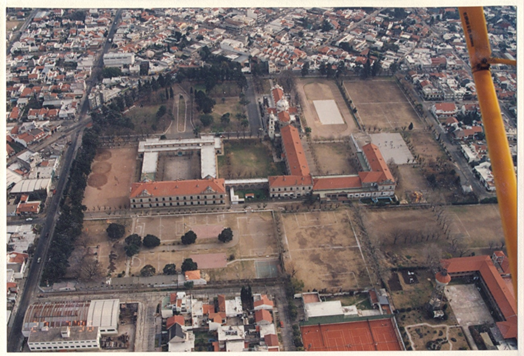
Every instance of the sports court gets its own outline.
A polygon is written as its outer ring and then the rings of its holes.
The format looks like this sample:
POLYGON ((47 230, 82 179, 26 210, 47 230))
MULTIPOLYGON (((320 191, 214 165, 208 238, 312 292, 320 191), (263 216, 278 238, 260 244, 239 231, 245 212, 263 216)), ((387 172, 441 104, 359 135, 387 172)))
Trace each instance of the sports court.
POLYGON ((255 261, 256 278, 274 278, 278 276, 278 267, 277 269, 278 261, 276 260, 272 261, 255 261))
POLYGON ((197 235, 199 239, 217 239, 219 234, 221 233, 225 226, 221 225, 213 225, 209 224, 211 225, 203 225, 187 226, 197 235))
POLYGON ((225 253, 217 253, 213 254, 199 254, 191 255, 190 257, 193 261, 197 263, 199 269, 204 269, 223 268, 227 267, 227 258, 225 253))
POLYGON ((303 326, 301 328, 303 343, 306 351, 397 351, 403 350, 397 336, 392 321, 389 319, 370 320, 351 322, 346 323, 303 326))
POLYGON ((380 133, 378 134, 370 134, 371 142, 377 146, 382 154, 386 162, 390 162, 391 159, 397 165, 405 164, 413 160, 413 156, 410 151, 402 137, 399 133, 380 133))
POLYGON ((344 124, 344 121, 336 104, 335 100, 314 100, 313 103, 317 112, 319 118, 322 124, 325 125, 344 124))

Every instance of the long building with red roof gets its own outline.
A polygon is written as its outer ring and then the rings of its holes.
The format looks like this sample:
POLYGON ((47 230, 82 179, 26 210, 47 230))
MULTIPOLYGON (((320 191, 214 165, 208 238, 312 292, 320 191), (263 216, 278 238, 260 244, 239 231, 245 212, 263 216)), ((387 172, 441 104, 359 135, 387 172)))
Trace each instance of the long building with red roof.
POLYGON ((173 207, 182 206, 215 205, 225 203, 225 179, 197 179, 195 180, 167 181, 140 182, 132 184, 131 189, 130 198, 131 208, 173 207))
POLYGON ((507 273, 498 261, 504 261, 501 258, 502 251, 498 251, 491 257, 487 255, 446 259, 441 261, 442 267, 446 269, 452 279, 477 275, 480 277, 481 284, 498 318, 502 320, 496 323, 498 328, 505 339, 517 338, 517 309, 515 297, 502 275, 507 273), (497 268, 496 264, 499 266, 500 270, 497 268))

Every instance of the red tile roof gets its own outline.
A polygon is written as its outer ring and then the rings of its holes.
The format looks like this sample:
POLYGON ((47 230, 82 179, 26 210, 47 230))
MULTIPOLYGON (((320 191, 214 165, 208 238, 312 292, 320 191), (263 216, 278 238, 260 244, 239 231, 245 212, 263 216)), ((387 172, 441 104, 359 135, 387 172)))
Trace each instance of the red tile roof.
POLYGON ((218 311, 221 312, 225 312, 226 310, 226 304, 225 302, 226 300, 224 295, 219 295, 217 296, 218 300, 218 311))
POLYGON ((381 181, 388 180, 394 182, 394 179, 379 149, 376 145, 370 143, 362 147, 364 153, 370 166, 371 172, 381 172, 382 175, 377 182, 380 183, 381 181))
POLYGON ((214 314, 215 313, 215 309, 214 305, 210 304, 203 304, 203 314, 206 315, 214 314))
POLYGON ((132 184, 130 198, 135 198, 145 194, 145 196, 156 197, 181 196, 189 195, 214 193, 223 194, 225 193, 225 179, 201 179, 199 180, 167 181, 153 182, 141 182, 132 184))
POLYGON ((267 334, 264 336, 264 340, 267 346, 279 346, 278 338, 277 335, 273 334, 267 334))
POLYGON ((255 311, 255 322, 266 321, 270 322, 271 323, 273 321, 271 313, 268 310, 262 309, 260 310, 255 311))
POLYGON ((359 188, 362 186, 360 176, 347 176, 345 177, 340 177, 318 178, 314 178, 313 191, 324 190, 334 190, 355 188, 359 188))
POLYGON ((175 315, 171 317, 169 317, 166 321, 166 329, 168 329, 173 325, 176 323, 177 323, 182 326, 184 326, 185 322, 184 317, 181 315, 175 315))
POLYGON ((454 258, 441 261, 441 265, 451 274, 455 273, 479 271, 485 283, 506 320, 507 321, 496 323, 505 339, 517 337, 517 312, 516 301, 507 284, 506 284, 489 256, 473 256, 471 257, 454 258))
POLYGON ((273 307, 274 305, 273 301, 269 300, 270 299, 266 296, 268 295, 261 295, 261 300, 255 301, 254 303, 254 307, 265 305, 267 305, 273 307))
POLYGON ((23 203, 19 204, 16 210, 17 215, 18 214, 25 213, 38 213, 39 211, 40 206, 41 202, 37 201, 39 202, 23 203))
POLYGON ((437 103, 436 102, 435 107, 437 111, 452 112, 456 111, 456 105, 453 103, 437 103))
POLYGON ((9 254, 8 252, 7 262, 10 263, 16 263, 21 264, 25 262, 28 258, 29 257, 28 254, 21 253, 15 252, 10 252, 9 254))
POLYGON ((286 123, 290 121, 290 116, 288 112, 287 111, 283 111, 279 113, 278 114, 278 118, 281 122, 285 122, 286 123))
POLYGON ((177 297, 177 293, 171 293, 170 296, 170 304, 174 304, 176 301, 177 297))
POLYGON ((283 98, 283 91, 281 88, 277 87, 271 90, 274 101, 275 104, 280 100, 283 98))
POLYGON ((299 137, 298 131, 294 126, 288 125, 281 129, 282 141, 284 148, 291 175, 304 176, 311 174, 309 168, 305 155, 304 150, 299 137))
POLYGON ((185 279, 188 281, 201 279, 201 275, 200 270, 193 270, 191 271, 185 271, 185 279))
POLYGON ((268 176, 269 184, 270 188, 278 187, 303 186, 312 186, 312 179, 310 175, 306 176, 294 175, 288 175, 286 176, 268 176))

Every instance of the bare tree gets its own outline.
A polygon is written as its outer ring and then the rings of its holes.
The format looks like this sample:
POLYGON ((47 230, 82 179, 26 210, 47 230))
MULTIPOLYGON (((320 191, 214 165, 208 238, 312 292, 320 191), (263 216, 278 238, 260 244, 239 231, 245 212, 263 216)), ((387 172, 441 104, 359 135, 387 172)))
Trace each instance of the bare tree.
POLYGON ((436 244, 432 243, 430 244, 425 246, 422 251, 422 255, 424 260, 425 265, 435 272, 437 271, 440 265, 440 261, 442 257, 442 251, 436 244))
POLYGON ((103 272, 101 267, 98 261, 93 257, 95 256, 85 255, 83 259, 82 258, 82 263, 79 272, 79 280, 86 282, 94 281, 103 277, 103 272))

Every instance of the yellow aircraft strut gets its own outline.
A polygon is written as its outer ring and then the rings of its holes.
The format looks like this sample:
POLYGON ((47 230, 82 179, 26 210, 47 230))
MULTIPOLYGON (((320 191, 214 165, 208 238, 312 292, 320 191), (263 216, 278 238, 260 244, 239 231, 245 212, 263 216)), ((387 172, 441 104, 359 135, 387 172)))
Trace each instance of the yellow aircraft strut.
POLYGON ((517 199, 516 176, 498 100, 489 68, 491 64, 506 64, 515 65, 516 61, 496 58, 492 58, 486 23, 482 7, 459 7, 460 15, 468 49, 473 77, 475 82, 484 128, 495 184, 502 223, 510 265, 515 296, 517 295, 517 282, 518 278, 517 271, 517 199))

